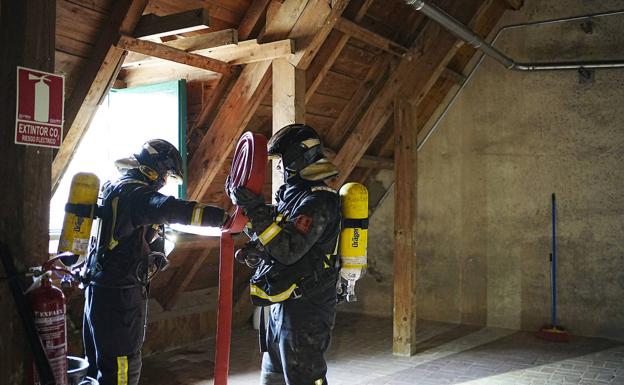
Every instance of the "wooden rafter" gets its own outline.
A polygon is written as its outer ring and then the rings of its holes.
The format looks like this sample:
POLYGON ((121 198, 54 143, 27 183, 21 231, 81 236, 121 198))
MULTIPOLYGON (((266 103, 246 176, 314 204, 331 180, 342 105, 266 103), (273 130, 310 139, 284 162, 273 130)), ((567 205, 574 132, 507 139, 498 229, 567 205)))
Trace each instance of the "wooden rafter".
MULTIPOLYGON (((226 92, 232 88, 235 77, 229 79, 225 78, 221 78, 217 85, 212 97, 208 102, 203 102, 201 109, 196 120, 191 128, 188 136, 190 153, 194 154, 195 150, 199 145, 206 129, 206 125, 214 119, 217 110, 222 101, 225 97, 226 92), (191 144, 190 141, 199 142, 191 144)), ((253 0, 241 21, 238 29, 237 38, 243 39, 247 39, 253 36, 257 36, 262 28, 264 23, 264 14, 270 0, 253 0)))
POLYGON ((123 60, 124 50, 115 46, 121 33, 131 35, 146 6, 148 0, 121 0, 116 2, 109 21, 104 27, 97 41, 92 55, 82 72, 75 88, 66 104, 65 110, 64 137, 63 143, 54 160, 52 166, 51 186, 54 191, 73 155, 86 127, 87 127, 95 113, 98 106, 116 78, 123 60))
POLYGON ((172 35, 191 32, 207 28, 209 27, 209 15, 207 9, 201 8, 163 16, 159 16, 154 14, 148 14, 141 17, 134 31, 133 36, 137 38, 157 38, 163 36, 172 35))
POLYGON ((334 135, 341 135, 340 140, 344 136, 353 125, 357 116, 357 112, 362 110, 370 96, 380 89, 383 85, 385 80, 384 76, 387 71, 388 67, 391 62, 391 57, 387 55, 380 55, 375 60, 368 72, 365 78, 348 103, 343 109, 338 117, 334 122, 329 132, 334 135))
POLYGON ((219 60, 189 52, 161 44, 145 40, 141 40, 128 36, 121 36, 117 43, 117 47, 129 51, 140 53, 144 55, 151 56, 170 61, 227 75, 232 74, 232 68, 230 64, 219 60))
MULTIPOLYGON (((422 99, 433 86, 447 64, 453 56, 457 49, 457 39, 436 23, 429 20, 411 48, 414 58, 403 58, 396 69, 362 117, 340 150, 334 161, 341 171, 341 175, 334 181, 334 186, 340 186, 348 176, 392 114, 392 101, 398 92, 408 95, 418 101, 422 99)), ((482 0, 470 0, 459 3, 453 3, 449 8, 449 13, 455 16, 459 21, 467 22, 479 13, 482 0)))
MULTIPOLYGON (((339 34, 334 39, 330 40, 321 48, 322 50, 317 57, 314 64, 311 65, 308 71, 312 73, 307 85, 306 96, 306 102, 308 102, 314 94, 333 65, 348 42, 350 36, 338 31, 334 31, 335 34, 339 34)), ((360 22, 364 17, 369 8, 372 4, 374 0, 365 0, 359 7, 356 12, 354 19, 355 22, 360 22)))
POLYGON ((403 57, 408 53, 408 49, 398 43, 384 37, 361 26, 345 18, 341 18, 336 25, 337 30, 351 37, 362 41, 368 44, 398 57, 403 57))
MULTIPOLYGON (((247 64, 229 93, 197 150, 193 156, 189 165, 189 194, 192 198, 201 200, 207 192, 215 177, 224 165, 225 157, 218 154, 228 154, 232 151, 236 141, 251 118, 269 88, 270 66, 264 62, 247 64)), ((315 36, 320 33, 326 36, 328 26, 333 27, 332 23, 339 17, 338 10, 345 9, 338 4, 347 0, 339 0, 334 3, 334 7, 327 13, 328 3, 314 0, 286 0, 281 6, 272 20, 268 24, 263 38, 273 40, 292 38, 291 31, 296 31, 297 36, 303 36, 305 31, 306 39, 296 40, 296 45, 300 42, 310 44, 310 49, 316 51, 321 42, 315 36), (311 16, 303 17, 303 13, 310 15, 317 15, 327 14, 326 23, 315 21, 311 23, 311 16), (306 22, 306 27, 300 24, 306 22)), ((304 46, 299 46, 298 61, 304 65, 310 55, 304 52, 308 49, 304 46)))
MULTIPOLYGON (((394 161, 392 158, 364 155, 360 160, 356 166, 361 168, 380 169, 387 169, 389 170, 394 168, 394 161)), ((331 160, 335 158, 336 152, 326 147, 325 146, 324 152, 327 157, 331 160)))
MULTIPOLYGON (((202 49, 182 51, 178 49, 178 53, 174 57, 185 57, 179 51, 221 62, 228 65, 236 65, 247 64, 259 61, 268 60, 272 60, 289 56, 294 52, 294 42, 289 39, 260 44, 255 39, 232 44, 202 49)), ((140 65, 145 66, 166 66, 168 63, 161 60, 151 58, 150 56, 157 57, 162 59, 169 60, 162 56, 158 56, 154 54, 161 52, 165 53, 176 49, 169 46, 169 44, 161 44, 136 40, 128 50, 139 48, 134 52, 141 52, 141 56, 125 60, 124 67, 140 65), (145 48, 141 48, 147 52, 147 53, 140 51, 142 44, 145 48), (158 49, 159 46, 166 47, 161 50, 158 49)), ((178 62, 178 60, 171 60, 178 62)))
MULTIPOLYGON (((238 35, 236 29, 227 29, 225 30, 217 31, 184 38, 167 41, 162 43, 164 45, 186 51, 191 52, 222 46, 230 46, 238 43, 238 35)), ((124 61, 124 67, 146 60, 147 56, 135 53, 129 53, 124 61)))
POLYGON ((247 11, 245 15, 241 21, 238 28, 238 32, 241 39, 246 39, 253 35, 257 35, 261 27, 261 22, 270 1, 271 0, 253 0, 247 11))
POLYGON ((521 9, 524 4, 524 0, 504 0, 510 9, 517 10, 521 9))

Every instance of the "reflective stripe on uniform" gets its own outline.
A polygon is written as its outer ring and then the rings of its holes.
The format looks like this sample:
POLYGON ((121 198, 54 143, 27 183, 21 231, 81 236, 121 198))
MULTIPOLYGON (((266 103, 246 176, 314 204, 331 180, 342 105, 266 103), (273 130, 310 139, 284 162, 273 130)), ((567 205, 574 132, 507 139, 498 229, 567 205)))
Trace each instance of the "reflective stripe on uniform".
POLYGON ((203 205, 198 204, 194 207, 191 220, 191 225, 196 226, 201 226, 204 207, 203 205))
POLYGON ((325 191, 335 193, 337 193, 337 191, 327 186, 315 186, 311 188, 312 193, 313 192, 320 191, 325 191))
POLYGON ((258 238, 263 245, 267 244, 279 234, 282 230, 282 229, 278 224, 274 222, 261 233, 258 237, 258 238))
POLYGON ((120 356, 122 357, 117 357, 117 385, 127 385, 128 383, 128 360, 127 356, 120 356))
POLYGON ((115 233, 116 220, 117 214, 117 209, 119 198, 120 197, 115 197, 112 201, 112 220, 110 237, 110 241, 108 247, 109 251, 113 249, 117 246, 118 242, 114 237, 115 233))
POLYGON ((272 302, 281 302, 289 298, 297 287, 297 284, 292 284, 289 289, 281 293, 274 295, 270 295, 265 292, 256 285, 250 285, 250 294, 257 297, 268 300, 272 302))
POLYGON ((314 384, 315 385, 323 385, 324 382, 323 379, 319 379, 315 381, 314 384))

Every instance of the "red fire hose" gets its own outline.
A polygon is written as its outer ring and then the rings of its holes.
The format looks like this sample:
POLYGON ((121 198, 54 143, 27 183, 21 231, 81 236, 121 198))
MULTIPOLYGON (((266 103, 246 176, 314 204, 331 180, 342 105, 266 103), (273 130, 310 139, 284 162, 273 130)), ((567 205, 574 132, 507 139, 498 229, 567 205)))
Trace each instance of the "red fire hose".
MULTIPOLYGON (((237 206, 235 212, 224 226, 222 230, 220 248, 219 282, 215 366, 214 385, 226 385, 229 367, 233 298, 234 243, 231 235, 242 232, 248 220, 237 206)), ((236 188, 242 186, 257 194, 261 194, 265 179, 267 156, 267 140, 263 135, 247 132, 240 137, 236 148, 230 171, 229 183, 227 189, 231 191, 236 188)))

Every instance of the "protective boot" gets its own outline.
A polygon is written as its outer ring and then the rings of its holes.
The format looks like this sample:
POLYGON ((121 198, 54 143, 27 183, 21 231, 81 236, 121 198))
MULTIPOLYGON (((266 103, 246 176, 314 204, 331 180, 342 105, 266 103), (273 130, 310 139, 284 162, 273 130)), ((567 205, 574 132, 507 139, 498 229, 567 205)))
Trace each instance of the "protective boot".
POLYGON ((281 373, 270 372, 265 370, 262 370, 261 374, 261 378, 260 385, 286 385, 283 374, 281 373))

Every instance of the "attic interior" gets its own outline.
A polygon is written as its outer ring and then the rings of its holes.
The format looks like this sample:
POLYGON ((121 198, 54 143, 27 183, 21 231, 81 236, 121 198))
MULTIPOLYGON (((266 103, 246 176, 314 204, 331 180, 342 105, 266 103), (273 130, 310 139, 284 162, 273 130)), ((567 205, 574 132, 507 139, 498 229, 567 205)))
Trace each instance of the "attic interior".
MULTIPOLYGON (((326 355, 328 384, 624 384, 624 193, 624 68, 624 0, 429 0, 424 3, 438 7, 484 40, 485 44, 466 42, 407 0, 0 0, 2 90, 0 106, 1 134, 0 239, 3 255, 9 251, 20 275, 56 254, 51 217, 62 215, 73 173, 111 165, 111 156, 135 148, 166 126, 184 157, 186 176, 180 197, 234 210, 224 187, 239 136, 248 131, 269 137, 288 123, 306 123, 320 134, 326 155, 341 173, 327 184, 337 190, 346 182, 359 182, 368 188, 368 266, 356 285, 357 301, 338 304, 331 345, 326 355), (64 76, 63 142, 58 149, 16 143, 17 66, 64 76), (518 63, 567 64, 567 69, 515 70, 482 53, 484 44, 518 63), (567 342, 538 339, 535 333, 553 322, 565 326, 567 342), (166 89, 176 94, 161 106, 149 98, 166 89), (556 301, 553 292, 552 254, 556 239, 556 301)), ((168 266, 151 281, 141 384, 212 384, 214 377, 219 281, 219 229, 210 236, 178 233, 168 266)), ((261 359, 258 343, 258 308, 251 303, 249 279, 254 270, 235 262, 233 275, 232 328, 228 383, 259 384, 261 359)), ((31 384, 32 350, 10 288, 11 274, 2 267, 0 282, 0 384, 31 384)), ((65 289, 68 352, 82 357, 83 290, 65 289)), ((281 182, 269 161, 262 195, 268 203, 281 182)), ((248 239, 239 234, 233 238, 237 249, 248 239)))

